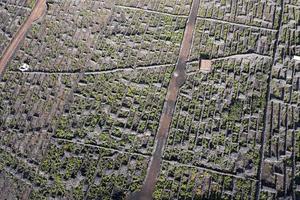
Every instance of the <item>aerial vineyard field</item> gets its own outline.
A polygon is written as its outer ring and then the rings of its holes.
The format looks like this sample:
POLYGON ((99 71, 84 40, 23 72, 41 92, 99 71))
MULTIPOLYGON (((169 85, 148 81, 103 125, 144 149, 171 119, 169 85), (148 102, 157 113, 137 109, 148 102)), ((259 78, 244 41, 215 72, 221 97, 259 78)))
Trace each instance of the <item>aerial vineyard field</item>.
POLYGON ((115 199, 227 199, 296 200, 300 198, 300 62, 293 56, 300 56, 300 0, 294 0, 128 0, 0 0, 0 199, 115 199))

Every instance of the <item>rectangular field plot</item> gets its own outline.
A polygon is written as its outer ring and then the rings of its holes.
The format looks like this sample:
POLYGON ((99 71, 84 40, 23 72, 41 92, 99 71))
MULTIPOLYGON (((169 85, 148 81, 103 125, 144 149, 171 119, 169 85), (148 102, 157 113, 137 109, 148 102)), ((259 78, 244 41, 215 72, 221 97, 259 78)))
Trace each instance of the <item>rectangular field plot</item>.
POLYGON ((69 1, 49 3, 48 12, 44 19, 39 23, 34 25, 28 35, 14 59, 9 66, 9 70, 17 70, 24 62, 30 66, 30 71, 54 71, 67 72, 90 71, 96 71, 130 67, 134 68, 140 66, 171 64, 175 64, 177 57, 185 26, 186 18, 182 17, 172 16, 161 13, 145 12, 138 10, 116 6, 111 2, 107 0, 101 3, 97 1, 69 1))
POLYGON ((31 194, 31 198, 39 198, 43 197, 52 198, 85 199, 83 198, 92 199, 98 198, 105 199, 111 199, 116 196, 124 198, 128 193, 139 189, 145 176, 149 158, 139 155, 135 155, 123 153, 113 150, 69 142, 53 140, 51 145, 49 146, 48 153, 45 157, 40 166, 40 170, 48 175, 51 181, 47 184, 35 189, 31 194))
POLYGON ((212 61, 213 71, 208 74, 196 73, 189 76, 186 83, 181 90, 178 100, 166 148, 164 154, 165 159, 182 163, 187 164, 214 169, 234 174, 240 174, 255 177, 259 158, 259 154, 261 142, 260 140, 263 123, 263 113, 267 89, 267 81, 271 63, 269 58, 251 55, 249 57, 245 56, 234 58, 229 58, 212 61))
POLYGON ((130 7, 140 9, 165 13, 169 14, 178 15, 188 15, 191 7, 192 1, 193 0, 162 0, 158 1, 138 0, 116 0, 116 4, 118 5, 130 7))
POLYGON ((86 75, 79 81, 78 87, 74 92, 74 96, 72 102, 69 106, 65 107, 65 111, 61 117, 57 119, 57 127, 54 131, 54 137, 77 141, 122 150, 133 152, 139 152, 147 154, 151 154, 153 149, 154 140, 156 133, 167 87, 173 67, 169 67, 154 69, 141 69, 134 72, 133 71, 121 73, 86 75))
POLYGON ((54 74, 50 75, 40 74, 24 74, 17 72, 15 73, 6 73, 2 78, 0 84, 0 113, 1 131, 14 130, 21 133, 27 133, 27 132, 51 129, 54 125, 55 119, 63 110, 64 105, 68 102, 72 94, 73 87, 76 86, 77 76, 65 76, 54 74))
POLYGON ((227 23, 202 19, 198 19, 197 22, 190 59, 191 60, 195 60, 202 56, 214 58, 229 56, 238 54, 253 53, 263 55, 272 56, 275 45, 276 31, 265 30, 227 23))
POLYGON ((256 0, 236 0, 232 1, 228 0, 203 0, 200 5, 199 16, 202 17, 220 20, 242 24, 246 25, 253 26, 268 28, 274 28, 274 29, 278 28, 279 22, 280 9, 281 9, 280 1, 276 1, 268 0, 264 1, 256 0))
POLYGON ((251 200, 254 199, 255 187, 256 181, 248 178, 234 176, 229 174, 225 174, 200 168, 195 167, 187 165, 182 165, 179 163, 168 162, 164 161, 162 165, 161 173, 158 180, 154 194, 154 199, 190 199, 221 199, 228 200, 233 198, 236 199, 247 199, 251 200))

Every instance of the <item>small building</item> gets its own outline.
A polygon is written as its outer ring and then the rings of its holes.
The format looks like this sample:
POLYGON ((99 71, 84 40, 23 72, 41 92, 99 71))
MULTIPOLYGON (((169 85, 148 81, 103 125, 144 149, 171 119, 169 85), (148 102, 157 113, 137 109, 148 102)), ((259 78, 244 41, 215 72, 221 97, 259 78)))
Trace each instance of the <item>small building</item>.
POLYGON ((206 73, 210 73, 212 70, 212 61, 208 59, 201 59, 200 57, 199 62, 199 68, 200 72, 206 73))

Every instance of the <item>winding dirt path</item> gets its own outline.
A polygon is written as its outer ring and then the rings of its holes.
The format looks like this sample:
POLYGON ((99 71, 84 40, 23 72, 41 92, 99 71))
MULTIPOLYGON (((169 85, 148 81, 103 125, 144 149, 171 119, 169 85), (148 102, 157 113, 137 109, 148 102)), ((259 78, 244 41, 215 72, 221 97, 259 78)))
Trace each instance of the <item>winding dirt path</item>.
POLYGON ((196 23, 198 11, 199 10, 200 0, 193 0, 192 7, 188 19, 180 51, 179 58, 177 62, 176 67, 169 84, 167 93, 164 105, 156 138, 156 143, 155 150, 152 157, 144 184, 141 191, 133 194, 129 199, 146 200, 151 200, 159 174, 160 173, 162 157, 163 150, 168 136, 169 130, 172 120, 179 91, 181 86, 185 83, 186 77, 186 67, 188 59, 190 54, 193 38, 194 31, 196 23))
POLYGON ((31 27, 33 23, 39 19, 45 14, 46 10, 46 0, 37 0, 33 9, 31 13, 19 29, 8 46, 5 50, 0 60, 0 77, 2 76, 8 63, 11 59, 19 46, 19 45, 24 39, 26 35, 26 34, 31 27))

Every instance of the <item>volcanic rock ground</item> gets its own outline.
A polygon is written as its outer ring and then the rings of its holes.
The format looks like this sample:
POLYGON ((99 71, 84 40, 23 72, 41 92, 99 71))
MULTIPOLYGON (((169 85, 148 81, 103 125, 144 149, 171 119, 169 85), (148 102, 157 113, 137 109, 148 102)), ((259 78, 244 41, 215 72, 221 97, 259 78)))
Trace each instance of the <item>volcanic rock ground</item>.
POLYGON ((300 0, 263 1, 251 0, 148 0, 0 0, 0 199, 213 199, 300 199, 300 63, 295 57, 300 56, 300 0), (201 69, 201 60, 206 66, 201 69))

